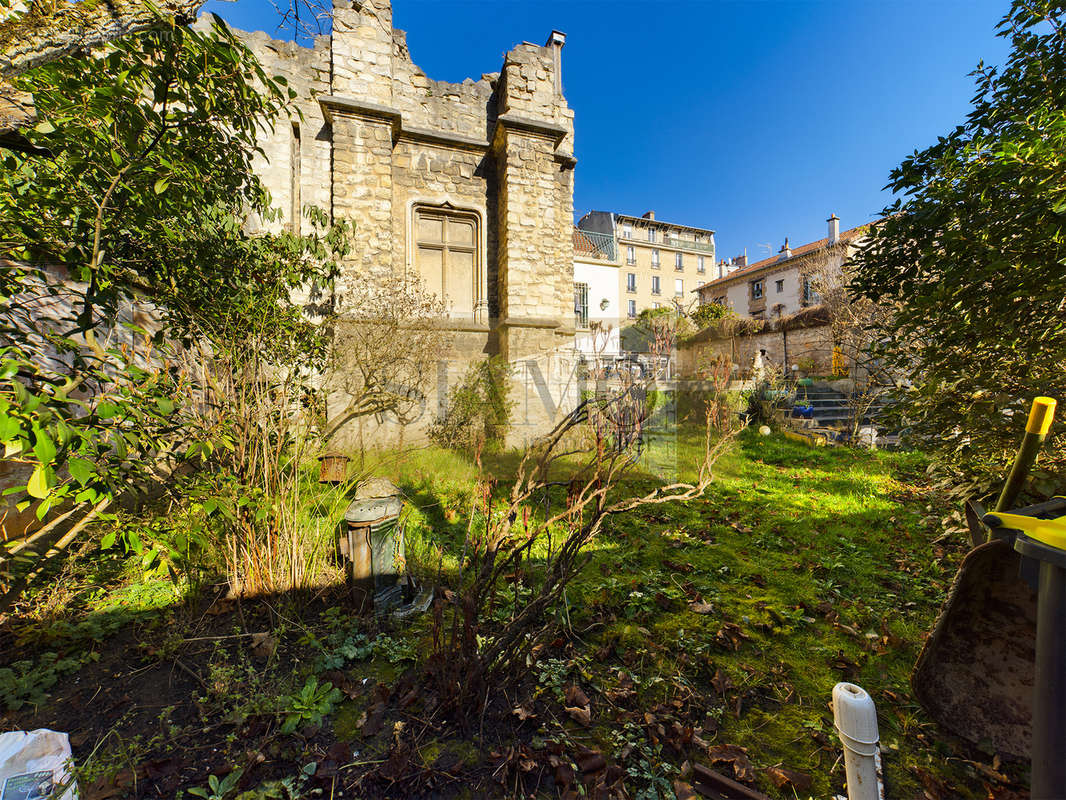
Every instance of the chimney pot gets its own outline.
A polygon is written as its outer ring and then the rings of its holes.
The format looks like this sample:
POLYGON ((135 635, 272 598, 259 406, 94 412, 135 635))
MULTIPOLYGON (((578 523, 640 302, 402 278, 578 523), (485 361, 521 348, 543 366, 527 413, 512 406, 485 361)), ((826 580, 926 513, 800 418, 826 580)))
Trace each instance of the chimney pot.
POLYGON ((827 220, 828 226, 828 238, 829 244, 836 244, 839 240, 839 218, 834 214, 827 220))
POLYGON ((655 213, 652 209, 643 214, 643 218, 650 220, 655 220, 655 213))

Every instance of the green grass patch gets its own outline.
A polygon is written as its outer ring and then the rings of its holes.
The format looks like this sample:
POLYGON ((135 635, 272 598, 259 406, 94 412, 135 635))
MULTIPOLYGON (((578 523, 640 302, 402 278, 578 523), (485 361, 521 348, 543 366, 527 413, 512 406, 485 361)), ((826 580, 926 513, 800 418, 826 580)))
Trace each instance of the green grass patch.
MULTIPOLYGON (((909 672, 964 549, 963 540, 937 544, 945 502, 924 484, 926 461, 921 454, 807 447, 747 430, 716 466, 716 479, 704 497, 685 503, 646 506, 608 519, 557 613, 561 636, 530 663, 526 696, 513 699, 539 711, 531 722, 509 721, 531 747, 564 740, 598 749, 626 770, 627 787, 634 797, 669 797, 683 761, 692 757, 729 774, 729 764, 713 763, 705 750, 674 751, 647 720, 685 719, 708 748, 734 744, 747 749, 758 788, 776 798, 797 796, 770 783, 767 770, 777 766, 812 776, 812 788, 799 796, 828 797, 842 790, 843 771, 828 705, 835 682, 850 679, 866 688, 878 703, 888 796, 919 797, 932 778, 963 799, 989 795, 968 751, 939 734, 909 692, 909 672), (591 697, 592 727, 579 727, 564 711, 566 688, 576 682, 591 697)), ((65 606, 14 622, 8 630, 28 654, 0 671, 0 701, 21 709, 44 707, 69 674, 90 664, 125 627, 134 631, 130 676, 174 662, 185 675, 197 674, 196 705, 175 732, 225 730, 225 746, 236 748, 250 720, 264 718, 346 742, 362 740, 379 698, 374 686, 393 686, 429 647, 431 619, 428 613, 406 625, 379 625, 334 608, 268 604, 253 621, 229 611, 233 632, 216 626, 188 593, 208 589, 146 578, 111 550, 84 555, 79 569, 68 569, 65 606), (251 646, 252 631, 268 631, 277 653, 264 655, 251 646)), ((354 471, 391 478, 407 495, 404 523, 408 565, 424 581, 455 585, 480 472, 469 459, 435 447, 367 455, 354 471)), ((649 438, 641 462, 619 489, 644 494, 664 480, 691 478, 703 446, 699 429, 682 427, 677 434, 649 438)), ((346 501, 345 490, 319 486, 309 464, 303 482, 305 526, 327 550, 346 501)), ((489 743, 452 737, 420 739, 414 757, 420 764, 460 763, 473 770, 492 762, 489 743)), ((518 454, 504 451, 486 458, 484 474, 505 476, 517 466, 518 454)), ((529 589, 521 586, 517 598, 505 597, 495 612, 504 620, 529 589)), ((557 487, 544 501, 555 509, 563 502, 565 487, 557 487)), ((367 764, 386 757, 365 740, 367 764)), ((547 550, 538 544, 531 567, 547 550)), ((131 734, 141 722, 135 718, 126 723, 131 734)))

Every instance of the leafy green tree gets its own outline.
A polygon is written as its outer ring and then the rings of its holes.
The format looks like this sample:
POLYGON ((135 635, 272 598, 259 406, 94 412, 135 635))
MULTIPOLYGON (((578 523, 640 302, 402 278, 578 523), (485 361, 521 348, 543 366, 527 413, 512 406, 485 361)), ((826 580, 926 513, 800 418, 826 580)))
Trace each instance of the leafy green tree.
MULTIPOLYGON (((26 262, 57 262, 66 266, 74 279, 89 284, 83 314, 87 325, 92 304, 114 305, 120 284, 150 286, 157 291, 182 285, 203 274, 202 265, 170 258, 170 244, 203 226, 218 228, 220 211, 240 216, 244 208, 263 212, 268 206, 267 195, 250 170, 258 132, 284 109, 293 92, 264 72, 252 53, 216 18, 210 29, 176 28, 118 40, 100 54, 51 62, 16 79, 18 88, 33 93, 41 122, 26 134, 31 143, 52 153, 52 159, 7 152, 0 177, 0 241, 9 257, 26 262)), ((224 276, 211 276, 210 282, 225 286, 224 276)))
POLYGON ((732 308, 719 303, 712 302, 698 305, 689 315, 696 328, 701 330, 716 321, 737 316, 732 308))
MULTIPOLYGON (((328 314, 330 284, 347 245, 347 226, 330 226, 323 213, 307 209, 309 235, 249 232, 244 222, 250 212, 270 220, 269 196, 251 170, 260 133, 288 109, 291 93, 282 81, 266 75, 252 53, 218 20, 206 30, 178 28, 121 39, 97 54, 58 60, 18 77, 18 88, 33 92, 41 122, 26 134, 33 144, 52 153, 43 159, 0 149, 0 243, 10 260, 0 259, 0 435, 8 458, 23 462, 27 476, 19 502, 43 518, 58 505, 104 507, 117 495, 171 474, 181 460, 209 463, 216 480, 204 489, 220 495, 199 504, 204 513, 224 515, 228 524, 254 527, 269 516, 270 500, 255 506, 248 497, 270 498, 295 469, 290 449, 296 432, 290 411, 306 401, 310 377, 328 357, 328 334, 307 315, 305 302, 328 314), (136 310, 148 310, 158 324, 148 331, 136 310)), ((145 566, 163 563, 150 548, 145 566)))
MULTIPOLYGON (((1016 0, 998 27, 1013 45, 1007 63, 1000 69, 978 65, 974 108, 963 124, 928 148, 914 153, 892 172, 889 187, 903 197, 886 209, 857 260, 853 290, 889 308, 881 355, 888 366, 909 377, 912 385, 898 398, 901 422, 924 446, 937 450, 946 468, 965 471, 989 484, 1001 477, 1003 467, 1020 436, 1029 402, 1038 394, 1066 399, 1066 233, 1066 36, 1064 3, 1045 0, 1016 0)), ((1053 444, 1052 458, 1063 459, 1062 444, 1053 444)))

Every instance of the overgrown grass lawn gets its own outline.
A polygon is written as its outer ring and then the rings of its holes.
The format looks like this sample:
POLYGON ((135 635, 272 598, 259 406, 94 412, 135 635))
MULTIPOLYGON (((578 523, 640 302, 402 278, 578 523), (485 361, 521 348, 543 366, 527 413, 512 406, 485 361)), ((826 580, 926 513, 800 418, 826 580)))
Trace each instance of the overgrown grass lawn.
MULTIPOLYGON (((677 506, 649 507, 615 520, 596 546, 593 560, 571 591, 571 622, 587 644, 574 652, 590 681, 607 693, 633 676, 641 709, 655 707, 701 725, 714 768, 732 777, 752 777, 759 788, 774 797, 828 797, 843 790, 843 768, 829 704, 834 684, 845 679, 865 687, 878 704, 888 797, 1002 797, 1005 785, 989 787, 990 754, 975 753, 941 735, 916 704, 909 687, 909 673, 964 550, 961 532, 945 535, 939 520, 950 510, 924 486, 926 462, 920 454, 807 448, 777 436, 761 437, 749 430, 719 466, 718 479, 704 499, 677 506), (729 745, 744 747, 743 758, 729 745)), ((648 726, 621 713, 624 727, 619 731, 616 710, 604 703, 593 735, 607 741, 639 738, 648 726)))
MULTIPOLYGON (((424 695, 413 666, 430 645, 431 614, 409 624, 355 617, 342 606, 343 591, 232 603, 208 580, 194 587, 140 579, 135 560, 90 548, 47 578, 18 612, 0 620, 0 707, 4 729, 50 727, 71 732, 85 797, 174 797, 198 787, 224 798, 579 795, 598 783, 614 787, 601 797, 686 798, 692 762, 699 762, 777 798, 828 798, 843 791, 843 767, 828 705, 835 682, 848 679, 868 689, 878 706, 889 798, 1023 797, 1024 771, 948 738, 926 719, 908 687, 910 669, 964 551, 962 533, 944 534, 939 521, 950 509, 926 487, 921 454, 809 448, 747 430, 717 466, 717 478, 705 497, 683 504, 649 506, 609 519, 557 613, 558 636, 537 649, 515 691, 493 706, 477 731, 425 725, 424 695)), ((442 450, 382 455, 375 471, 392 477, 408 494, 407 561, 424 581, 455 585, 478 470, 468 459, 442 450)), ((699 448, 695 432, 651 446, 649 460, 622 488, 641 493, 694 461, 699 448)), ((487 469, 513 468, 514 454, 502 454, 487 469)))

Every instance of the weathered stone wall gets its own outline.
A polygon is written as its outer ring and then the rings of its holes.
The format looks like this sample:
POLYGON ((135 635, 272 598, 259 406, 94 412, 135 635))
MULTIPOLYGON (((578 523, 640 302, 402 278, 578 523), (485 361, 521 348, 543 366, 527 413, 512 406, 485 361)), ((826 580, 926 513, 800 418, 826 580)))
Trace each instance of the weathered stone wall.
POLYGON ((262 132, 259 143, 264 152, 254 159, 254 168, 270 191, 273 206, 283 213, 277 221, 263 223, 270 228, 301 229, 300 214, 303 205, 313 205, 328 212, 331 204, 330 178, 332 150, 329 125, 315 96, 329 92, 330 82, 330 38, 318 36, 312 49, 292 43, 273 40, 264 33, 238 33, 256 54, 268 75, 282 75, 297 95, 296 106, 303 118, 294 113, 291 118, 274 120, 273 129, 262 132))
MULTIPOLYGON (((568 385, 573 361, 573 114, 562 95, 561 52, 565 37, 555 32, 544 47, 523 42, 506 54, 501 71, 457 84, 431 80, 411 61, 404 32, 393 29, 390 0, 339 0, 334 5, 333 36, 319 38, 312 49, 276 42, 256 33, 245 35, 268 71, 283 75, 297 91, 304 118, 297 147, 292 124, 282 120, 262 141, 265 158, 258 166, 277 206, 287 210, 309 201, 354 224, 353 249, 343 265, 334 304, 340 314, 359 312, 344 303, 351 286, 386 275, 418 273, 413 226, 414 210, 425 205, 473 215, 478 225, 472 312, 455 317, 453 355, 441 374, 453 385, 471 360, 499 352, 516 365, 515 375, 530 372, 528 360, 536 361, 535 375, 548 386, 548 399, 539 383, 535 390, 537 417, 519 437, 541 430, 577 399, 568 385)), ((515 377, 517 393, 528 391, 529 379, 515 377)), ((427 387, 427 396, 435 395, 439 387, 427 387)))
POLYGON ((685 377, 700 377, 707 366, 716 358, 726 358, 737 367, 733 377, 748 378, 756 354, 764 350, 763 363, 769 368, 791 371, 792 364, 802 365, 806 372, 817 375, 828 375, 832 373, 833 361, 833 342, 830 326, 825 324, 783 330, 780 326, 772 326, 760 333, 743 335, 709 337, 682 343, 678 349, 678 372, 685 377))

